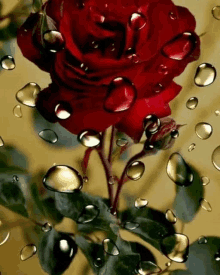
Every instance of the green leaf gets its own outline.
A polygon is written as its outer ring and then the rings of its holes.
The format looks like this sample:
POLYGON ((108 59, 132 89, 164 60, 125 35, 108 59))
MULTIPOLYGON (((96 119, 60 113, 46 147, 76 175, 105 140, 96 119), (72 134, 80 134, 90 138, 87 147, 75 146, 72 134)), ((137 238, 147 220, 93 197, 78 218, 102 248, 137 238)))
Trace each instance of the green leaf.
POLYGON ((52 230, 43 234, 40 240, 38 247, 38 254, 40 263, 44 271, 52 275, 59 275, 63 273, 69 266, 72 260, 77 252, 77 246, 74 240, 68 235, 61 232, 57 232, 54 228, 52 230))
POLYGON ((190 271, 186 270, 177 270, 173 271, 169 274, 172 275, 192 275, 192 273, 190 271))
POLYGON ((121 222, 121 226, 125 229, 135 234, 136 234, 159 250, 162 250, 160 245, 163 238, 167 235, 171 235, 175 233, 175 230, 172 224, 166 220, 165 214, 157 210, 147 207, 141 208, 139 209, 134 207, 134 206, 120 213, 121 222), (134 225, 132 230, 132 224, 134 225))
POLYGON ((33 0, 33 8, 35 11, 36 12, 40 11, 42 6, 43 5, 42 0, 33 0))
POLYGON ((0 167, 8 167, 12 166, 17 168, 12 168, 15 169, 21 169, 19 168, 27 169, 28 167, 28 162, 26 157, 23 153, 19 151, 14 147, 10 145, 8 145, 1 148, 0 153, 0 167))
POLYGON ((69 194, 55 192, 55 198, 56 206, 60 213, 64 216, 72 219, 78 223, 78 230, 82 232, 87 232, 87 233, 99 230, 103 230, 108 232, 112 231, 116 233, 118 231, 118 227, 116 224, 116 219, 110 212, 109 207, 104 199, 100 197, 91 195, 80 191, 69 194), (88 206, 88 209, 85 208, 88 206))
POLYGON ((46 215, 47 216, 51 219, 57 222, 58 223, 62 221, 63 217, 63 215, 58 211, 56 207, 54 198, 50 197, 48 198, 47 198, 42 201, 41 201, 46 215))

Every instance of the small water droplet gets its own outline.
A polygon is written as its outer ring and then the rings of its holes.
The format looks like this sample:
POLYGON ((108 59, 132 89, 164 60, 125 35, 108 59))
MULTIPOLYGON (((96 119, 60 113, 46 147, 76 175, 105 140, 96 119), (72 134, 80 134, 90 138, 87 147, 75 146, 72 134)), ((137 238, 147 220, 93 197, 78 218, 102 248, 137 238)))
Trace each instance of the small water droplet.
POLYGON ((15 62, 13 57, 9 55, 5 56, 1 59, 1 65, 3 69, 7 70, 11 70, 15 69, 15 62))
POLYGON ((190 168, 182 157, 179 153, 173 153, 170 157, 167 164, 167 173, 170 179, 178 185, 183 186, 187 186, 191 184, 193 180, 193 174, 190 168))
POLYGON ((149 202, 147 201, 149 200, 138 198, 135 200, 135 207, 138 208, 143 208, 147 206, 149 202))
POLYGON ((105 20, 105 16, 102 14, 98 8, 99 7, 94 6, 90 6, 89 9, 90 16, 91 20, 92 20, 96 23, 103 24, 105 20))
POLYGON ((193 110, 197 107, 198 103, 198 98, 196 97, 191 97, 191 99, 190 97, 186 103, 186 107, 191 110, 193 110))
POLYGON ((140 226, 140 224, 135 222, 125 222, 124 224, 124 228, 128 230, 134 230, 140 226))
POLYGON ((177 139, 179 136, 179 131, 177 130, 172 130, 170 134, 172 138, 177 139))
POLYGON ((148 135, 155 134, 158 130, 160 126, 161 123, 160 122, 159 118, 155 115, 149 115, 144 119, 143 124, 144 129, 147 136, 148 138, 148 135))
POLYGON ((47 222, 42 226, 41 230, 46 233, 47 232, 51 231, 52 229, 52 225, 48 222, 47 222))
POLYGON ((172 210, 169 209, 167 210, 165 215, 167 220, 171 223, 174 224, 177 222, 177 219, 175 215, 172 210))
POLYGON ((120 138, 116 140, 116 145, 120 147, 123 147, 127 145, 128 144, 128 140, 125 138, 120 138))
POLYGON ((216 256, 214 256, 216 261, 220 261, 220 252, 219 251, 214 255, 216 256))
POLYGON ((164 255, 174 262, 182 263, 186 261, 188 257, 189 249, 189 240, 187 236, 183 234, 176 233, 176 234, 171 235, 164 238, 163 239, 161 243, 161 249, 164 255), (169 250, 173 249, 172 250, 172 251, 169 250))
POLYGON ((196 72, 194 80, 195 84, 200 87, 205 87, 212 84, 215 81, 216 77, 216 69, 211 64, 207 63, 203 63, 199 65, 196 72))
POLYGON ((168 70, 167 66, 166 66, 162 64, 158 67, 158 71, 160 74, 167 75, 168 74, 168 70))
MULTIPOLYGON (((10 236, 10 232, 4 231, 2 232, 0 232, 0 246, 6 243, 8 240, 10 236)), ((0 221, 0 226, 2 224, 0 221)))
POLYGON ((204 236, 200 236, 198 240, 198 243, 201 244, 206 244, 207 242, 207 238, 204 236))
POLYGON ((162 269, 154 263, 150 261, 141 261, 139 264, 139 268, 138 273, 142 275, 157 274, 161 273, 162 271, 162 269))
POLYGON ((3 147, 4 146, 4 142, 1 136, 0 137, 0 147, 3 147))
POLYGON ((22 118, 22 113, 21 106, 20 105, 16 105, 13 110, 13 113, 16 117, 21 118, 22 118))
POLYGON ((134 63, 135 63, 135 64, 140 62, 140 58, 139 57, 136 53, 134 48, 131 48, 127 49, 125 54, 130 61, 134 63))
POLYGON ((79 217, 77 221, 78 223, 82 223, 83 224, 88 223, 94 220, 99 214, 99 210, 97 206, 93 205, 87 205, 83 210, 79 217))
POLYGON ((220 116, 220 110, 216 110, 215 113, 216 116, 220 116))
POLYGON ((51 167, 46 174, 43 179, 43 183, 47 189, 54 191, 67 193, 71 193, 75 191, 75 190, 79 190, 81 189, 83 184, 83 180, 80 174, 73 168, 69 166, 61 165, 57 165, 52 167, 51 167))
POLYGON ((104 264, 104 260, 98 257, 98 259, 97 257, 95 261, 94 262, 94 266, 98 268, 102 267, 104 264))
POLYGON ((41 137, 41 138, 49 143, 53 144, 57 142, 58 141, 58 137, 54 131, 49 129, 45 129, 40 132, 39 133, 39 137, 41 137))
POLYGON ((220 146, 219 146, 216 148, 215 149, 212 154, 212 162, 215 168, 220 171, 220 146))
POLYGON ((189 152, 193 151, 196 147, 196 145, 197 144, 193 143, 189 146, 188 150, 189 152))
POLYGON ((57 104, 55 108, 55 113, 58 118, 63 120, 67 119, 71 116, 72 112, 72 108, 69 103, 65 102, 64 102, 57 104))
POLYGON ((220 20, 220 6, 215 6, 212 10, 213 17, 218 20, 220 20))
POLYGON ((83 182, 86 183, 88 182, 88 177, 87 176, 83 176, 83 182))
POLYGON ((104 105, 105 110, 109 112, 120 112, 128 110, 133 104, 136 98, 136 90, 134 85, 127 78, 121 77, 117 77, 110 83, 104 105))
POLYGON ((84 130, 86 131, 82 131, 78 136, 78 140, 83 146, 88 147, 95 147, 99 145, 100 145, 101 140, 101 136, 100 133, 93 130, 84 130))
POLYGON ((207 123, 203 122, 199 123, 195 126, 195 131, 197 135, 200 139, 205 140, 209 138, 212 134, 213 133, 213 129, 211 125, 207 123))
POLYGON ((22 249, 20 253, 20 258, 23 262, 24 261, 30 258, 34 255, 36 254, 37 250, 36 246, 33 244, 29 244, 24 247, 22 249))
POLYGON ((169 16, 172 20, 176 20, 177 19, 177 15, 173 12, 171 12, 170 11, 169 16))
POLYGON ((19 177, 16 175, 13 176, 13 181, 16 182, 20 181, 19 180, 19 177))
POLYGON ((36 105, 36 102, 37 96, 39 93, 41 89, 39 85, 35 83, 31 82, 31 83, 26 84, 23 88, 18 91, 16 95, 16 99, 22 104, 26 106, 33 107, 37 106, 36 105))
POLYGON ((153 87, 153 91, 156 93, 160 93, 164 88, 162 84, 160 83, 157 84, 153 87))
POLYGON ((114 256, 120 255, 118 254, 120 253, 119 250, 115 244, 111 239, 105 239, 103 242, 104 251, 108 254, 114 256))
POLYGON ((170 267, 172 263, 172 261, 170 261, 165 264, 167 267, 170 267))
POLYGON ((44 33, 43 37, 46 48, 48 50, 51 52, 55 53, 63 49, 64 49, 64 40, 62 34, 60 32, 52 30, 49 30, 44 33))
POLYGON ((112 175, 109 179, 109 183, 110 185, 114 185, 117 181, 115 177, 113 176, 112 175))
POLYGON ((136 31, 138 31, 145 27, 147 22, 146 18, 143 14, 139 13, 134 13, 130 16, 129 23, 130 28, 136 31))
POLYGON ((210 179, 208 177, 204 176, 202 178, 201 176, 202 183, 205 187, 207 185, 210 183, 210 179))
POLYGON ((200 200, 200 204, 203 209, 209 212, 213 211, 212 210, 212 208, 209 202, 203 198, 201 199, 200 200))
POLYGON ((129 167, 127 169, 126 174, 127 172, 127 177, 130 179, 135 181, 140 179, 144 173, 145 169, 145 167, 144 163, 139 161, 136 161, 129 165, 129 167))

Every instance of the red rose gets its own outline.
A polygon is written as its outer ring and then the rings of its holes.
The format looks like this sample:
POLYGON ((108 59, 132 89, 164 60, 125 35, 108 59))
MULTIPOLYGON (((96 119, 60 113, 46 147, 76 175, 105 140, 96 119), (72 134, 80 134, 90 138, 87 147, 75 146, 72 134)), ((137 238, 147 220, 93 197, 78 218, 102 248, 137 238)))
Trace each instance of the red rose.
POLYGON ((192 14, 184 7, 176 6, 169 0, 49 0, 39 14, 31 14, 27 21, 18 32, 18 43, 24 56, 44 70, 51 74, 52 82, 49 87, 40 92, 37 102, 37 108, 45 118, 52 122, 58 122, 72 133, 77 134, 85 129, 92 129, 100 132, 113 125, 133 138, 139 140, 143 132, 143 119, 151 113, 161 117, 169 116, 171 112, 168 103, 180 92, 181 87, 174 82, 173 78, 181 74, 188 63, 197 59, 200 53, 200 42, 198 37, 195 33, 195 20, 192 14), (66 110, 71 115, 61 119, 57 112, 61 113, 66 110))

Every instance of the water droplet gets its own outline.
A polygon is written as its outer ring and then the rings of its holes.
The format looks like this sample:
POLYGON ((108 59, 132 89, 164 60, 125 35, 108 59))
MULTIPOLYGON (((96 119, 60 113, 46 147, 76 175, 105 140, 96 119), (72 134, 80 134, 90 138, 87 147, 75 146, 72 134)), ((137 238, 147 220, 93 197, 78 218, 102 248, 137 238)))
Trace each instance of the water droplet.
POLYGON ((64 49, 64 40, 62 34, 60 32, 52 30, 49 30, 44 33, 43 37, 46 48, 47 49, 51 52, 55 53, 63 49, 64 49))
POLYGON ((194 35, 193 34, 188 32, 185 32, 177 36, 172 40, 165 44, 165 45, 162 50, 162 53, 167 57, 174 60, 182 60, 191 54, 195 48, 196 43, 196 39, 194 35))
POLYGON ((113 176, 112 175, 109 179, 109 183, 110 185, 114 185, 117 181, 115 177, 113 176))
POLYGON ((104 260, 99 257, 95 259, 97 260, 94 261, 94 266, 98 268, 102 267, 104 264, 104 260))
POLYGON ((220 116, 220 110, 216 110, 215 113, 216 116, 220 116))
POLYGON ((76 170, 69 166, 61 165, 57 165, 50 168, 43 179, 43 183, 47 189, 54 191, 67 193, 71 193, 82 188, 83 182, 83 180, 81 176, 76 170))
POLYGON ((172 20, 176 20, 177 19, 177 15, 173 12, 171 12, 170 11, 169 16, 172 20))
POLYGON ((164 88, 162 84, 160 83, 157 84, 153 87, 153 91, 156 93, 160 93, 164 88))
POLYGON ((215 168, 220 171, 220 146, 219 146, 216 148, 215 149, 212 154, 212 162, 215 168))
POLYGON ((13 181, 16 182, 20 181, 19 180, 19 177, 16 175, 13 176, 13 181))
POLYGON ((150 261, 141 261, 139 264, 139 268, 138 273, 142 275, 157 274, 162 272, 161 268, 154 263, 150 261))
POLYGON ((54 131, 49 129, 46 129, 42 130, 40 133, 39 131, 39 135, 41 138, 49 143, 53 144, 57 142, 58 141, 58 137, 54 131))
POLYGON ((218 20, 220 20, 220 6, 215 6, 212 10, 213 17, 218 20))
POLYGON ((197 135, 200 139, 205 140, 209 138, 212 134, 213 133, 213 129, 211 125, 207 123, 201 122, 202 123, 198 123, 195 127, 195 131, 197 135))
POLYGON ((200 204, 203 209, 209 212, 213 211, 212 210, 212 208, 209 202, 203 198, 201 199, 200 200, 200 204))
POLYGON ((11 70, 15 69, 15 62, 13 57, 9 55, 5 56, 1 59, 1 65, 3 69, 7 70, 11 70))
MULTIPOLYGON (((0 246, 6 243, 8 240, 10 236, 10 232, 4 231, 2 232, 0 232, 0 246)), ((0 221, 0 226, 2 224, 0 221)))
POLYGON ((77 221, 78 223, 82 223, 83 224, 88 223, 94 220, 99 214, 99 210, 97 206, 93 205, 87 205, 83 210, 79 217, 77 221))
POLYGON ((69 103, 65 102, 64 102, 57 104, 55 108, 55 113, 58 118, 63 120, 67 119, 71 116, 72 112, 72 108, 69 103))
POLYGON ((130 28, 136 31, 140 30, 146 26, 146 21, 147 21, 145 16, 143 14, 139 13, 134 13, 130 16, 129 23, 130 28))
POLYGON ((189 152, 193 151, 196 147, 196 145, 197 144, 193 143, 189 146, 188 150, 189 152))
POLYGON ((144 119, 143 124, 143 126, 145 130, 145 132, 148 138, 149 133, 150 134, 155 134, 158 130, 160 126, 161 123, 160 122, 159 118, 155 115, 149 115, 144 119))
POLYGON ((204 176, 202 178, 201 176, 202 183, 205 187, 207 185, 210 183, 210 179, 208 177, 204 176))
POLYGON ((119 250, 115 244, 111 239, 105 239, 103 242, 104 251, 108 254, 114 256, 120 255, 118 254, 120 253, 119 250))
POLYGON ((0 147, 3 147, 4 146, 4 142, 1 136, 0 137, 0 147))
POLYGON ((16 95, 16 99, 22 104, 30 107, 34 107, 36 106, 36 102, 37 96, 39 93, 41 89, 39 85, 35 83, 31 82, 31 83, 26 84, 23 88, 18 91, 16 95))
POLYGON ((179 137, 179 131, 177 130, 172 130, 170 134, 172 138, 176 139, 177 138, 179 137))
POLYGON ((103 22, 104 24, 105 18, 105 17, 96 6, 90 6, 89 8, 90 16, 91 20, 92 20, 96 23, 102 24, 103 22))
POLYGON ((206 244, 207 242, 207 238, 204 236, 200 236, 198 240, 198 243, 201 244, 206 244))
POLYGON ((73 254, 74 250, 73 247, 71 247, 68 241, 69 240, 63 239, 62 238, 59 242, 59 247, 60 251, 66 254, 66 256, 68 252, 68 257, 70 257, 71 258, 73 254))
POLYGON ((172 261, 170 261, 165 264, 167 267, 170 267, 172 263, 172 261))
POLYGON ((126 174, 127 172, 127 177, 130 179, 135 181, 140 179, 144 173, 145 169, 145 167, 144 163, 139 161, 136 161, 129 165, 129 167, 127 169, 126 174))
POLYGON ((47 232, 51 231, 52 229, 52 225, 48 222, 47 222, 42 226, 41 230, 46 233, 47 232))
POLYGON ((186 107, 191 110, 193 110, 197 107, 198 103, 198 98, 196 97, 191 97, 191 99, 190 97, 186 103, 186 107))
POLYGON ((174 224, 177 222, 177 219, 175 215, 172 210, 169 209, 167 210, 165 215, 167 220, 171 223, 174 224))
POLYGON ((78 141, 83 145, 86 147, 95 147, 99 145, 101 141, 101 137, 100 133, 93 130, 86 130, 82 132, 78 135, 78 141))
POLYGON ((83 177, 83 182, 86 183, 88 182, 88 177, 86 176, 83 177))
POLYGON ((187 236, 183 234, 176 233, 176 234, 171 235, 164 238, 163 239, 161 243, 161 249, 165 256, 166 256, 171 260, 175 262, 182 263, 186 261, 188 257, 189 249, 189 240, 187 236))
POLYGON ((179 153, 173 153, 170 157, 167 164, 167 173, 170 179, 176 183, 178 185, 183 186, 187 186, 191 184, 193 180, 193 174, 190 168, 182 157, 179 153))
POLYGON ((194 80, 195 84, 200 87, 204 87, 210 85, 215 81, 216 75, 216 69, 211 64, 207 63, 202 63, 204 64, 199 65, 196 72, 194 80))
POLYGON ((24 261, 30 258, 34 255, 36 254, 37 250, 36 246, 33 244, 29 244, 24 247, 22 249, 20 253, 20 258, 23 262, 24 261))
POLYGON ((138 208, 143 208, 147 206, 149 202, 147 201, 149 200, 138 198, 135 200, 135 207, 138 208))
POLYGON ((123 147, 127 145, 128 144, 128 140, 125 138, 121 138, 116 140, 116 145, 120 147, 123 147))
POLYGON ((140 226, 140 224, 135 222, 125 222, 124 224, 124 228, 128 230, 134 230, 140 226))
POLYGON ((168 74, 168 70, 167 66, 166 66, 162 64, 158 67, 158 71, 160 74, 167 75, 168 74))
POLYGON ((22 113, 21 106, 20 105, 16 105, 13 110, 14 115, 19 118, 22 118, 22 113))
POLYGON ((216 261, 220 261, 220 252, 219 251, 214 255, 216 256, 214 256, 216 261))

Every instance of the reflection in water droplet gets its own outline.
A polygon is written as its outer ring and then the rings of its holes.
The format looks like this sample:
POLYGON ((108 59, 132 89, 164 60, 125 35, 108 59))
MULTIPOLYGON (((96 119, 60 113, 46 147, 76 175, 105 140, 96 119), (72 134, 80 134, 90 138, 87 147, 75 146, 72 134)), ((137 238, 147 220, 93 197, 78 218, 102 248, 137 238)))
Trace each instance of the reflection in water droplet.
POLYGON ((139 264, 139 268, 138 273, 142 275, 157 274, 161 273, 161 268, 154 263, 150 261, 141 261, 139 264))
POLYGON ((37 250, 36 246, 33 244, 29 244, 24 247, 23 248, 20 253, 20 258, 23 262, 24 261, 32 257, 32 256, 36 254, 37 250))
POLYGON ((215 6, 212 10, 213 17, 218 20, 220 20, 220 6, 215 6))
POLYGON ((209 202, 203 198, 201 199, 200 200, 200 204, 203 209, 209 212, 213 211, 212 210, 212 208, 209 202))
POLYGON ((197 144, 193 143, 189 146, 188 150, 189 152, 193 151, 196 147, 196 145, 197 144))
MULTIPOLYGON (((0 233, 0 246, 6 243, 8 240, 10 236, 10 232, 2 231, 0 233)), ((0 220, 0 225, 1 227, 2 223, 0 220)))
POLYGON ((198 243, 201 244, 206 244, 207 242, 207 238, 204 236, 200 236, 198 240, 198 243))
POLYGON ((50 168, 43 179, 43 183, 47 189, 54 191, 67 193, 71 193, 82 188, 83 182, 83 180, 81 176, 76 170, 69 166, 61 165, 57 165, 50 168))
POLYGON ((210 179, 208 177, 204 176, 202 178, 201 176, 202 183, 205 187, 207 185, 210 183, 210 179))
POLYGON ((165 237, 162 241, 161 243, 161 247, 162 251, 164 254, 166 256, 171 260, 175 262, 182 263, 186 261, 188 257, 189 249, 189 240, 187 236, 183 234, 182 234, 177 233, 170 236, 165 237))
POLYGON ((83 210, 79 217, 77 221, 78 223, 82 223, 83 224, 88 223, 94 220, 99 214, 99 210, 97 206, 93 205, 87 205, 83 210))
POLYGON ((191 99, 190 97, 186 103, 186 107, 191 110, 193 110, 197 107, 198 103, 198 98, 196 97, 191 97, 191 99))
POLYGON ((207 63, 204 63, 200 65, 199 66, 197 69, 194 80, 195 84, 200 87, 204 87, 210 85, 215 81, 216 75, 216 70, 211 64, 207 63))
POLYGON ((129 20, 129 24, 130 28, 136 31, 140 30, 146 26, 146 18, 143 14, 139 13, 133 13, 130 18, 129 20))
POLYGON ((59 240, 59 245, 60 251, 66 254, 66 256, 70 258, 71 257, 72 257, 74 251, 73 247, 71 247, 68 241, 69 240, 64 239, 60 239, 62 240, 59 240))
POLYGON ((140 224, 135 222, 125 222, 124 224, 124 228, 126 228, 128 230, 134 230, 140 226, 140 224))
POLYGON ((177 219, 175 215, 172 210, 169 209, 167 210, 165 215, 167 220, 171 223, 174 224, 177 222, 177 219))
POLYGON ((135 207, 138 208, 143 208, 147 206, 148 205, 148 201, 145 199, 137 198, 135 202, 135 207))
POLYGON ((173 153, 170 157, 168 161, 167 168, 167 173, 170 179, 176 183, 178 185, 183 186, 187 186, 191 184, 193 180, 193 174, 190 168, 182 157, 179 153, 173 153))
POLYGON ((52 225, 48 222, 47 222, 42 226, 41 230, 46 233, 47 232, 51 231, 52 229, 52 225))
POLYGON ((58 137, 54 131, 49 129, 45 129, 40 132, 39 133, 39 137, 41 137, 41 138, 49 143, 53 144, 57 142, 58 141, 58 137))
POLYGON ((101 137, 100 133, 92 130, 86 130, 82 132, 78 135, 78 141, 83 145, 86 147, 95 147, 99 145, 101 141, 101 137))
POLYGON ((144 173, 145 169, 145 167, 144 163, 139 161, 137 161, 133 162, 130 166, 129 165, 126 172, 129 179, 133 180, 135 181, 140 179, 144 173))
POLYGON ((220 110, 216 110, 215 113, 216 116, 220 116, 220 110))
POLYGON ((160 126, 160 121, 156 115, 149 115, 144 119, 143 124, 143 126, 145 130, 145 132, 147 136, 153 134, 155 134, 158 130, 160 126))
POLYGON ((127 145, 128 144, 128 140, 125 138, 121 138, 116 140, 116 145, 120 147, 123 147, 127 145))
POLYGON ((68 104, 70 103, 64 102, 57 104, 55 108, 55 113, 58 118, 63 120, 67 119, 71 116, 72 112, 72 107, 68 104))
POLYGON ((48 30, 50 31, 45 32, 43 36, 44 42, 45 42, 46 50, 47 48, 50 52, 54 52, 55 53, 63 49, 64 49, 64 40, 62 34, 60 32, 52 30, 48 30))
POLYGON ((15 62, 13 57, 9 55, 8 55, 4 57, 3 57, 0 62, 3 69, 7 70, 11 70, 15 69, 15 62))
POLYGON ((214 257, 215 257, 216 262, 217 261, 220 261, 220 252, 217 252, 214 257))
POLYGON ((213 133, 213 129, 211 125, 207 123, 201 122, 202 123, 198 123, 195 127, 195 131, 197 135, 200 139, 205 140, 209 138, 212 134, 213 133))
POLYGON ((220 171, 220 146, 219 146, 216 148, 215 149, 212 154, 212 162, 215 168, 220 171))
POLYGON ((1 136, 0 137, 0 147, 4 146, 4 142, 1 136))
POLYGON ((115 244, 111 239, 105 239, 103 242, 104 251, 108 254, 114 256, 120 255, 118 254, 120 253, 119 250, 115 244))
POLYGON ((13 110, 14 115, 19 118, 22 118, 22 114, 21 107, 20 105, 16 105, 13 110))
POLYGON ((18 91, 16 95, 16 99, 22 104, 30 107, 34 107, 36 106, 36 102, 37 96, 39 93, 41 89, 39 85, 35 83, 31 82, 31 83, 26 84, 23 88, 18 91))

